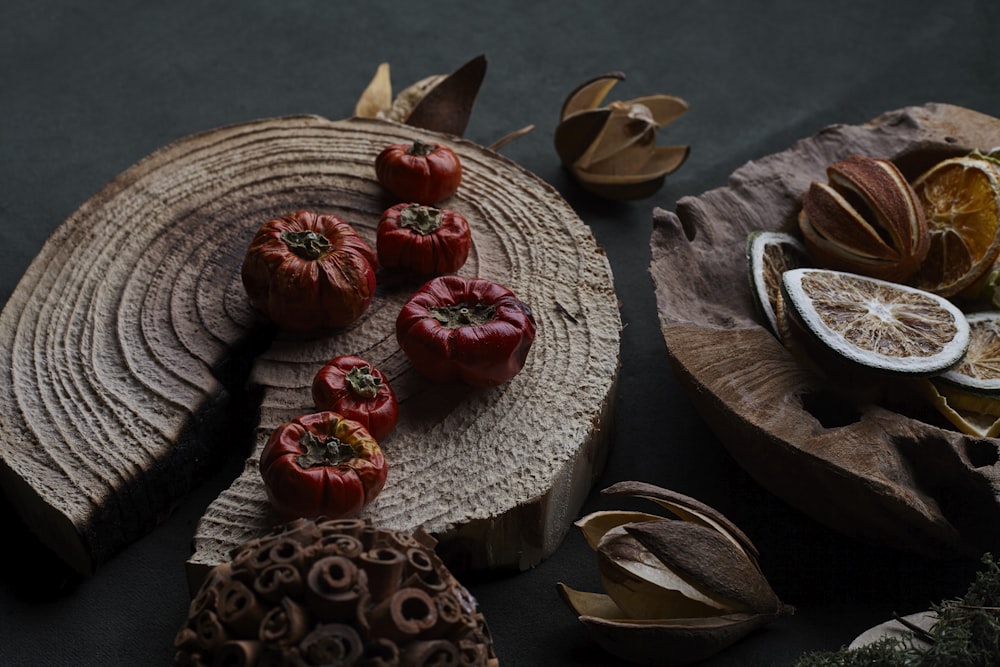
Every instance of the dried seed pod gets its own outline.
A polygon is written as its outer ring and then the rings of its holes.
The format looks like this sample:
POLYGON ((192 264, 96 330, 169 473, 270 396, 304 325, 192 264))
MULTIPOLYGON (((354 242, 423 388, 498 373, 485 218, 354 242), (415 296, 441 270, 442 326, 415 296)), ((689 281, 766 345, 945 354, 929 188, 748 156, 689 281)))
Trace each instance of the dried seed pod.
POLYGON ((913 189, 895 165, 888 160, 861 156, 852 156, 827 167, 828 184, 815 180, 804 194, 798 221, 809 254, 818 266, 857 273, 890 281, 903 282, 915 273, 930 250, 930 236, 925 214, 913 189))
POLYGON ((389 63, 380 64, 373 78, 357 101, 354 112, 355 117, 387 119, 425 129, 461 136, 465 131, 479 90, 486 73, 487 63, 485 56, 481 55, 474 58, 449 75, 442 74, 426 77, 409 86, 393 99, 389 63))
POLYGON ((232 561, 214 568, 192 600, 188 619, 175 638, 175 665, 225 664, 252 665, 291 664, 359 664, 404 667, 433 663, 496 667, 498 663, 487 624, 474 598, 454 577, 434 551, 437 542, 425 532, 407 533, 375 528, 369 520, 319 520, 298 520, 234 549, 232 561))
POLYGON ((635 199, 652 195, 662 186, 665 176, 679 168, 688 157, 688 146, 656 146, 656 132, 685 113, 688 107, 684 100, 670 95, 650 95, 626 101, 616 101, 604 107, 600 106, 613 86, 625 77, 620 71, 590 79, 577 87, 565 100, 561 110, 560 121, 555 133, 555 148, 563 164, 585 188, 601 196, 613 199, 635 199))
POLYGON ((778 599, 757 564, 757 551, 747 536, 718 511, 688 496, 640 482, 622 482, 604 490, 605 495, 644 497, 671 511, 677 519, 639 512, 613 511, 594 512, 577 522, 590 546, 595 549, 605 594, 581 592, 560 583, 557 588, 564 602, 575 612, 596 641, 613 654, 641 664, 680 665, 702 660, 720 651, 761 626, 795 610, 778 599))

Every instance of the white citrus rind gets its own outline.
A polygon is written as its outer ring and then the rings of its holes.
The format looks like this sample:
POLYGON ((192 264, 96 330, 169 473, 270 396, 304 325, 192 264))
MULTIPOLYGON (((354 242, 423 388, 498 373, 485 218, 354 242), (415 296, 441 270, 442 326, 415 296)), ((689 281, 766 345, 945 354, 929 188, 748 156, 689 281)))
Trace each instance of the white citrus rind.
MULTIPOLYGON (((799 321, 821 342, 842 357, 863 366, 880 371, 917 376, 931 376, 943 373, 961 360, 969 345, 970 328, 964 313, 945 298, 913 287, 849 273, 824 269, 800 268, 787 271, 782 275, 782 292, 799 321), (803 286, 803 279, 812 275, 828 281, 846 281, 850 284, 868 287, 883 296, 894 294, 915 299, 941 317, 942 326, 954 327, 951 339, 937 345, 933 351, 923 356, 893 356, 862 348, 845 339, 843 335, 828 325, 816 310, 811 296, 807 294, 803 286)), ((911 307, 903 301, 877 300, 868 303, 869 311, 876 317, 911 307)))
MULTIPOLYGON (((987 378, 973 376, 961 371, 964 364, 960 363, 955 367, 941 374, 941 379, 953 385, 966 390, 989 395, 1000 394, 1000 369, 995 376, 987 378)), ((987 326, 992 324, 994 329, 1000 332, 1000 312, 993 311, 968 314, 966 318, 970 326, 971 333, 970 352, 977 342, 975 332, 978 327, 987 326)))
POLYGON ((803 243, 796 237, 788 233, 769 230, 757 230, 749 234, 746 249, 751 287, 756 304, 769 325, 772 332, 778 333, 779 329, 776 314, 772 305, 772 295, 768 293, 767 282, 764 277, 765 263, 764 255, 767 248, 772 245, 785 245, 791 247, 803 257, 807 257, 807 252, 803 243))

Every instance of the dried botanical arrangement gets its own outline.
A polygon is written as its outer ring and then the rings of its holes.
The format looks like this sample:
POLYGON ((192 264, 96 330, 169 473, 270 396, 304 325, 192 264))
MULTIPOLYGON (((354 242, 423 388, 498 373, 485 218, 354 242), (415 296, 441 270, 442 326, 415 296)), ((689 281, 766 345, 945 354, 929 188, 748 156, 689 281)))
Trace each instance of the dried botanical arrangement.
POLYGON ((567 97, 561 109, 560 122, 555 133, 555 148, 563 164, 584 188, 602 197, 622 200, 643 198, 654 194, 662 185, 666 176, 681 166, 689 154, 688 146, 657 146, 656 131, 673 122, 688 110, 685 100, 669 95, 657 94, 601 105, 611 88, 626 77, 620 71, 592 78, 575 88, 567 97))
POLYGON ((753 631, 795 610, 777 597, 758 566, 756 547, 738 527, 716 510, 688 496, 642 482, 624 481, 607 488, 601 493, 616 497, 628 496, 649 499, 673 513, 677 518, 630 511, 599 511, 577 521, 589 545, 595 550, 605 594, 576 591, 563 583, 557 586, 564 601, 579 617, 593 639, 608 652, 638 664, 655 665, 682 665, 700 661, 720 652, 753 631))
POLYGON ((175 665, 321 665, 414 666, 447 664, 492 667, 498 665, 487 623, 470 593, 458 582, 434 552, 435 540, 419 530, 412 533, 376 528, 370 521, 359 519, 298 520, 278 527, 271 535, 249 541, 234 551, 231 561, 215 567, 192 600, 187 621, 177 635, 175 665))

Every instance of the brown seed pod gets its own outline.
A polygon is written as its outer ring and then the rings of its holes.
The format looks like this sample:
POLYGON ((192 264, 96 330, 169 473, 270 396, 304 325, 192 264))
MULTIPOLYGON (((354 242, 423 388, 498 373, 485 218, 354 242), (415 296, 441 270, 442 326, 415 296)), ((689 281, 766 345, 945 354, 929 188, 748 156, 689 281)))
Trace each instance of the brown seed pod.
POLYGON ((888 160, 861 156, 851 156, 827 167, 828 183, 814 181, 804 195, 798 221, 808 252, 815 263, 821 267, 853 272, 871 277, 898 282, 903 282, 915 273, 927 255, 930 247, 930 237, 926 217, 913 189, 895 165, 888 160))
POLYGON ((578 616, 594 640, 611 653, 639 664, 681 665, 702 660, 720 652, 749 633, 783 615, 795 612, 793 608, 781 602, 758 567, 756 550, 749 538, 717 510, 685 495, 642 482, 622 482, 604 490, 604 495, 644 497, 675 513, 677 520, 630 510, 595 512, 576 522, 597 554, 598 565, 605 593, 582 592, 560 583, 557 588, 563 600, 578 616))
POLYGON ((622 72, 613 72, 588 80, 573 90, 564 102, 555 136, 555 147, 561 161, 583 187, 600 196, 612 199, 635 199, 650 196, 662 186, 665 176, 679 168, 689 154, 688 146, 656 146, 656 132, 685 113, 688 107, 684 100, 670 95, 651 95, 600 106, 614 85, 625 78, 622 72))

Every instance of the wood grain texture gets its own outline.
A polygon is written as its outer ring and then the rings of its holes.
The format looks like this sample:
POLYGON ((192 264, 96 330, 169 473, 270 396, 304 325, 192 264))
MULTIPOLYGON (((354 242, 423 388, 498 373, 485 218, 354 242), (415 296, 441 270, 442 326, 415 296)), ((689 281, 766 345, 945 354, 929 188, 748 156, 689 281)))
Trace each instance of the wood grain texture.
POLYGON ((334 335, 313 339, 281 335, 271 338, 247 302, 238 273, 248 242, 262 222, 299 208, 336 214, 348 221, 374 246, 378 217, 392 202, 374 179, 374 156, 387 143, 444 137, 388 122, 300 116, 236 125, 181 139, 147 157, 106 186, 58 228, 29 268, 0 317, 0 364, 10 390, 0 398, 0 469, 5 490, 33 528, 76 568, 85 574, 154 526, 201 477, 212 461, 235 446, 246 446, 246 471, 211 507, 196 531, 191 576, 227 556, 230 548, 269 529, 273 523, 256 468, 256 453, 273 426, 314 408, 308 391, 313 375, 331 356, 349 353, 365 357, 386 372, 400 400, 400 424, 382 444, 390 463, 389 482, 369 515, 390 530, 425 526, 473 567, 528 566, 549 554, 563 537, 604 461, 618 364, 621 326, 609 263, 586 226, 551 187, 500 155, 460 139, 446 138, 462 159, 465 173, 460 191, 443 205, 463 212, 473 229, 473 250, 461 274, 487 277, 509 287, 534 309, 539 332, 523 372, 504 387, 482 390, 433 385, 415 374, 394 340, 396 312, 418 284, 380 284, 373 305, 361 320, 334 335), (245 379, 262 398, 253 445, 240 439, 233 398, 245 379))
POLYGON ((812 180, 825 180, 825 166, 853 154, 893 158, 910 179, 941 157, 1000 145, 1000 120, 953 105, 931 104, 889 112, 863 125, 833 125, 779 153, 743 165, 722 188, 679 200, 675 212, 655 210, 651 267, 662 331, 674 367, 700 412, 739 464, 768 489, 802 511, 854 538, 934 557, 974 556, 1000 545, 1000 468, 997 441, 972 438, 953 431, 931 415, 893 411, 883 401, 845 400, 793 359, 756 315, 746 273, 745 245, 748 232, 759 229, 794 231, 802 194, 812 180))

